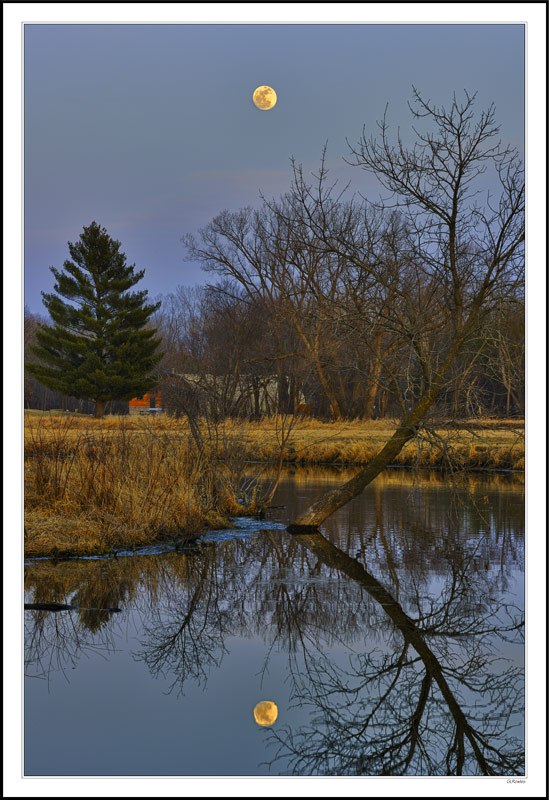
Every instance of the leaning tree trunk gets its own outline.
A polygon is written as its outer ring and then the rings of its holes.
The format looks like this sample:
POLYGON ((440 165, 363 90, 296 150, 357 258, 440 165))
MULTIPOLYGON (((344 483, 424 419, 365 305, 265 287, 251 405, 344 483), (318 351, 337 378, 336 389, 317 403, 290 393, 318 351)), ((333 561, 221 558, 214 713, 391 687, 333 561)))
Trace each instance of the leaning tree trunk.
MULTIPOLYGON (((400 604, 374 576, 370 575, 358 560, 353 558, 320 535, 312 536, 304 532, 297 540, 314 554, 322 563, 346 575, 365 589, 368 593, 382 608, 403 636, 404 640, 415 649, 424 665, 429 687, 432 679, 436 682, 456 725, 456 736, 468 739, 483 774, 488 775, 493 773, 479 745, 479 738, 468 721, 459 703, 444 674, 440 661, 427 643, 425 635, 419 628, 414 620, 408 616, 400 604)), ((460 754, 459 760, 462 765, 463 759, 460 754)))
MULTIPOLYGON (((412 411, 406 418, 380 452, 361 470, 350 480, 341 486, 327 493, 314 503, 288 527, 288 531, 294 533, 303 533, 306 529, 316 528, 337 510, 362 492, 365 487, 387 466, 391 463, 409 440, 414 436, 415 426, 425 412, 417 415, 412 411)), ((420 407, 416 407, 415 411, 420 407)))

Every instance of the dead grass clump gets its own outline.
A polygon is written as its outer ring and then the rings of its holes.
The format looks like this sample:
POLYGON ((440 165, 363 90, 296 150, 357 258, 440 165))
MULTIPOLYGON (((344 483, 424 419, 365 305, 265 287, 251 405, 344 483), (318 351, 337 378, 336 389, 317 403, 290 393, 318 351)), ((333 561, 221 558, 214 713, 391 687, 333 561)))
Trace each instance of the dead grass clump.
POLYGON ((100 428, 90 435, 88 429, 71 436, 70 448, 66 447, 70 423, 53 428, 47 420, 38 424, 28 435, 25 470, 25 550, 28 555, 77 552, 82 554, 107 552, 117 548, 132 547, 223 524, 226 515, 245 512, 230 473, 218 469, 218 454, 214 448, 198 450, 190 436, 172 437, 168 431, 142 429, 138 435, 124 424, 116 430, 100 428))

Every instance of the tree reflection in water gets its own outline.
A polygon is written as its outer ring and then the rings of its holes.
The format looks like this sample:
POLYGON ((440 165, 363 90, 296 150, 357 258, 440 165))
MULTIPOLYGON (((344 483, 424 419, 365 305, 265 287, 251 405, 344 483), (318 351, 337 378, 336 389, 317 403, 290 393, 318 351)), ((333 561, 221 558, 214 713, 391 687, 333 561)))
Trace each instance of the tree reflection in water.
MULTIPOLYGON (((94 653, 103 655, 107 658, 115 649, 113 633, 111 627, 105 626, 98 635, 91 637, 87 621, 91 622, 92 612, 87 612, 85 621, 74 612, 66 611, 55 613, 39 610, 25 611, 25 651, 24 660, 25 676, 49 681, 52 672, 59 671, 68 679, 68 670, 76 668, 81 656, 94 653)), ((98 624, 93 619, 93 628, 98 624)))
POLYGON ((390 619, 396 629, 391 653, 375 652, 350 656, 346 670, 324 655, 309 659, 308 676, 293 673, 295 702, 312 707, 314 713, 312 724, 294 734, 290 729, 269 732, 278 746, 277 757, 289 758, 293 774, 338 775, 487 775, 524 774, 523 740, 513 732, 521 724, 523 709, 522 668, 497 654, 502 643, 522 643, 523 621, 516 608, 491 604, 487 583, 470 571, 471 560, 455 565, 438 602, 430 601, 428 610, 422 613, 420 596, 415 597, 419 612, 413 619, 375 577, 369 574, 361 564, 318 534, 295 536, 296 540, 325 563, 359 583, 390 619), (484 604, 474 601, 486 596, 484 604))
POLYGON ((182 694, 186 680, 193 680, 204 687, 211 667, 219 667, 226 651, 224 640, 230 633, 230 615, 223 609, 220 600, 223 595, 214 546, 199 549, 194 557, 186 558, 181 562, 178 576, 179 580, 167 582, 158 603, 152 607, 144 620, 143 629, 145 636, 142 650, 133 657, 145 662, 154 677, 171 675, 170 693, 175 688, 182 694))
POLYGON ((476 546, 456 528, 418 530, 392 526, 371 531, 371 540, 360 539, 358 553, 331 530, 328 534, 340 547, 321 534, 292 536, 281 531, 262 531, 256 538, 202 546, 191 552, 117 559, 98 563, 29 566, 25 587, 33 600, 77 601, 92 608, 119 605, 126 610, 115 618, 96 612, 26 612, 28 671, 46 677, 51 670, 73 667, 87 647, 109 653, 130 619, 139 643, 133 658, 146 664, 153 677, 164 676, 170 689, 181 695, 188 680, 205 687, 210 671, 221 666, 228 637, 261 638, 266 644, 265 670, 274 650, 287 652, 293 704, 309 715, 306 726, 282 727, 284 714, 265 734, 273 748, 270 769, 301 775, 516 775, 524 772, 523 717, 522 618, 518 609, 501 601, 505 580, 503 548, 491 550, 490 537, 478 537, 476 546))

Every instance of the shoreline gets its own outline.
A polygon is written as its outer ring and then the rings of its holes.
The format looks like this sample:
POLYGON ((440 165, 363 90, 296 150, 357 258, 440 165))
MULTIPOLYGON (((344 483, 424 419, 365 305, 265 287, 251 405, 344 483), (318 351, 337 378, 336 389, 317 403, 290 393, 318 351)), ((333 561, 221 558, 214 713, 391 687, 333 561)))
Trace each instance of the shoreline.
MULTIPOLYGON (((224 519, 217 519, 209 524, 205 520, 203 525, 192 529, 181 529, 171 535, 167 533, 160 540, 157 533, 151 532, 149 540, 146 531, 142 532, 142 538, 139 543, 122 543, 118 546, 104 548, 98 547, 80 549, 77 541, 72 548, 60 548, 55 540, 50 540, 48 548, 25 550, 23 559, 25 567, 41 561, 60 562, 78 560, 95 560, 121 558, 137 555, 152 555, 169 552, 183 552, 194 548, 190 546, 198 542, 204 537, 214 533, 225 533, 228 538, 243 527, 234 525, 235 520, 256 524, 261 521, 261 527, 285 530, 285 525, 259 518, 257 512, 246 514, 241 511, 238 515, 229 515, 224 519)), ((458 478, 481 479, 483 475, 502 475, 512 480, 513 475, 524 477, 524 470, 496 469, 467 469, 458 473, 458 478)), ((351 470, 358 465, 350 464, 298 464, 293 463, 285 465, 285 470, 306 470, 317 468, 337 474, 341 470, 351 470)), ((391 472, 401 470, 406 473, 434 473, 444 481, 444 473, 441 468, 427 467, 418 467, 414 465, 396 464, 387 466, 386 471, 391 472)), ((248 461, 249 464, 259 466, 269 464, 263 461, 248 461)))
MULTIPOLYGON (((368 422, 326 423, 307 418, 296 421, 273 417, 250 423, 227 419, 210 431, 205 424, 202 441, 197 444, 185 421, 166 417, 148 421, 125 417, 89 418, 32 414, 25 417, 25 503, 24 558, 51 558, 113 556, 118 552, 190 540, 208 531, 230 527, 232 518, 245 515, 250 520, 260 509, 281 469, 314 481, 313 470, 325 471, 321 483, 345 481, 369 462, 395 431, 395 419, 368 422), (249 480, 243 490, 242 478, 247 471, 249 480), (281 459, 280 440, 286 443, 281 459), (280 437, 288 423, 287 435, 280 437)), ((406 445, 387 469, 386 475, 403 470, 410 476, 429 471, 432 483, 469 479, 473 485, 487 475, 507 475, 507 480, 524 480, 524 440, 522 420, 486 420, 455 423, 452 429, 441 423, 436 431, 406 445)))

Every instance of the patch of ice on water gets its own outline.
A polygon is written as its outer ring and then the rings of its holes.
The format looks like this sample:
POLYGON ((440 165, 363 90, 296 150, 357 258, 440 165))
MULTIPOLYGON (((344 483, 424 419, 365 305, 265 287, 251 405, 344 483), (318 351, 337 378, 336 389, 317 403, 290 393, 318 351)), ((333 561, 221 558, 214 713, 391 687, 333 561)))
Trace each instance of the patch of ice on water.
POLYGON ((235 540, 248 540, 255 537, 259 533, 274 530, 285 530, 285 524, 262 520, 256 520, 245 517, 238 517, 231 520, 235 524, 235 528, 208 531, 197 539, 197 544, 219 542, 235 540))

